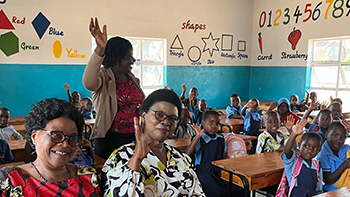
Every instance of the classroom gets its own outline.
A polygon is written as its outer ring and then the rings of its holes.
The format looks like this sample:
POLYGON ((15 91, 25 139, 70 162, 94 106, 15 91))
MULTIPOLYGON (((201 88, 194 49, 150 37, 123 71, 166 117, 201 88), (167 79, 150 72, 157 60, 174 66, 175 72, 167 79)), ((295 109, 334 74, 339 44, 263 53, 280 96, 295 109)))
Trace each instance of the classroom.
POLYGON ((32 104, 45 98, 56 98, 68 100, 67 92, 63 85, 68 83, 72 91, 78 91, 82 97, 91 97, 91 91, 85 88, 82 81, 84 71, 96 45, 95 40, 89 32, 90 17, 98 17, 100 26, 107 25, 108 38, 119 36, 126 38, 132 43, 135 61, 132 72, 140 79, 141 87, 146 95, 165 86, 171 88, 177 95, 181 95, 183 83, 189 88, 194 87, 198 88, 198 98, 205 99, 209 108, 224 109, 228 106, 231 94, 236 92, 245 103, 254 97, 262 101, 277 101, 281 98, 288 98, 294 93, 301 99, 306 96, 305 90, 317 92, 319 101, 329 101, 331 96, 335 98, 340 97, 343 101, 343 112, 350 113, 350 104, 347 100, 350 96, 350 27, 346 26, 350 11, 350 2, 343 0, 311 0, 307 2, 300 0, 291 1, 283 0, 221 0, 163 1, 157 0, 137 1, 106 0, 101 2, 88 0, 82 1, 64 1, 55 2, 39 0, 26 1, 18 0, 0 0, 0 69, 2 73, 0 80, 0 103, 11 111, 11 116, 26 116, 30 111, 32 104))

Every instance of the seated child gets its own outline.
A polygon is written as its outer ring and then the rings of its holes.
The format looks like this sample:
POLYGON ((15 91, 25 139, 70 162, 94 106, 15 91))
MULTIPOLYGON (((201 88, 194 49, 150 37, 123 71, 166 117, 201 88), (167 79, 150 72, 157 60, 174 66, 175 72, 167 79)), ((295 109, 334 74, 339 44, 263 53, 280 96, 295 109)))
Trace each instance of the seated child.
POLYGON ((292 94, 294 95, 291 95, 290 99, 290 103, 291 111, 294 113, 300 112, 304 112, 306 107, 304 106, 306 106, 306 102, 302 102, 307 99, 304 98, 302 101, 301 100, 299 104, 298 102, 299 98, 296 94, 292 94))
POLYGON ((79 147, 75 152, 71 160, 71 162, 75 164, 76 165, 82 165, 91 166, 94 164, 94 160, 95 160, 92 146, 89 140, 85 139, 83 139, 82 143, 79 147))
POLYGON ((256 149, 256 153, 262 153, 276 151, 283 151, 284 149, 284 144, 285 142, 288 138, 288 136, 279 131, 278 130, 280 126, 280 121, 278 113, 274 111, 267 111, 263 116, 263 121, 265 124, 266 130, 258 136, 258 141, 256 149))
POLYGON ((242 119, 242 117, 243 117, 241 112, 244 106, 240 105, 241 101, 239 95, 235 93, 230 95, 230 102, 228 107, 227 105, 226 112, 226 117, 229 118, 233 118, 242 119))
POLYGON ((70 86, 68 84, 64 84, 64 87, 67 91, 68 96, 69 100, 70 104, 71 103, 80 110, 81 106, 80 102, 81 98, 80 93, 76 91, 74 91, 71 95, 70 90, 70 86))
POLYGON ((284 166, 289 188, 291 187, 291 183, 293 171, 296 166, 297 161, 301 159, 302 165, 299 174, 295 178, 295 183, 293 188, 290 192, 290 197, 313 196, 317 194, 317 191, 322 191, 322 183, 318 184, 319 176, 322 180, 322 172, 319 172, 319 168, 318 161, 312 159, 319 153, 323 141, 320 135, 312 132, 308 133, 305 133, 302 137, 299 149, 300 151, 300 155, 297 155, 292 148, 295 142, 296 137, 304 132, 302 128, 306 125, 307 121, 306 119, 302 119, 299 123, 299 120, 296 125, 285 146, 284 151, 281 156, 284 166))
POLYGON ((189 93, 189 97, 187 98, 184 96, 187 89, 188 88, 184 85, 186 84, 182 84, 182 93, 180 97, 181 102, 183 103, 184 107, 191 111, 192 110, 195 108, 198 108, 199 100, 197 97, 198 96, 198 92, 197 88, 193 87, 190 89, 189 93))
MULTIPOLYGON (((310 98, 311 102, 306 105, 309 106, 310 106, 311 103, 316 103, 317 101, 317 93, 315 92, 311 92, 310 94, 310 98)), ((314 110, 320 110, 320 106, 317 106, 319 107, 314 110)))
POLYGON ((0 139, 4 139, 5 141, 9 141, 11 140, 11 136, 13 136, 16 140, 23 139, 23 137, 16 131, 12 125, 8 125, 8 122, 10 118, 10 113, 8 109, 4 107, 0 107, 0 139))
POLYGON ((197 109, 198 108, 194 108, 190 111, 193 112, 193 117, 194 123, 197 123, 195 124, 200 125, 202 121, 202 117, 203 113, 207 110, 207 105, 206 100, 202 99, 200 100, 199 101, 199 108, 197 109))
POLYGON ((193 129, 190 123, 190 115, 188 109, 184 108, 182 108, 182 112, 180 118, 179 126, 178 127, 171 138, 175 139, 182 138, 191 138, 195 134, 193 129))
POLYGON ((343 103, 341 98, 333 98, 331 95, 330 98, 330 103, 337 102, 341 104, 342 106, 343 103))
POLYGON ((296 124, 297 120, 301 119, 300 118, 299 116, 291 112, 290 108, 290 104, 288 100, 286 98, 282 98, 278 101, 277 106, 277 108, 279 116, 281 123, 285 124, 286 121, 288 116, 291 115, 292 115, 295 121, 294 124, 296 124))
MULTIPOLYGON (((196 134, 191 143, 188 147, 186 151, 187 155, 194 156, 194 164, 196 167, 196 172, 200 182, 201 182, 203 190, 206 196, 215 197, 228 196, 228 190, 229 186, 227 181, 221 179, 221 171, 217 166, 212 165, 212 161, 218 160, 222 159, 227 158, 227 149, 224 138, 222 135, 217 134, 218 129, 220 120, 219 114, 215 111, 205 111, 203 115, 202 125, 204 129, 202 131, 200 127, 194 124, 193 123, 193 127, 196 133, 196 134)), ((232 184, 232 187, 234 196, 244 196, 244 190, 238 186, 232 184)))
POLYGON ((342 110, 342 105, 338 102, 334 101, 336 102, 332 102, 329 107, 328 109, 331 111, 332 111, 333 115, 333 121, 339 121, 343 119, 342 110))
MULTIPOLYGON (((333 119, 333 115, 331 111, 327 109, 322 109, 314 120, 317 120, 310 124, 310 127, 309 127, 307 132, 315 132, 321 135, 324 141, 326 140, 327 132, 328 128, 331 123, 333 119)), ((307 118, 312 111, 317 108, 317 104, 315 103, 311 103, 310 107, 306 113, 304 114, 303 119, 307 120, 307 118)))
POLYGON ((81 103, 83 104, 82 108, 82 112, 83 118, 84 120, 88 119, 92 119, 91 113, 92 109, 92 100, 88 97, 84 97, 86 98, 81 99, 81 103))
POLYGON ((327 136, 327 140, 323 143, 322 148, 316 159, 320 161, 320 165, 323 171, 323 175, 325 183, 324 188, 326 192, 335 190, 341 187, 346 186, 341 184, 342 174, 347 171, 350 167, 350 162, 349 155, 350 145, 344 144, 346 139, 348 135, 348 130, 350 126, 350 123, 344 120, 341 122, 335 122, 331 123, 328 129, 327 136))
MULTIPOLYGON (((259 106, 259 101, 255 98, 253 98, 243 107, 241 112, 244 117, 244 124, 243 131, 245 135, 255 136, 258 137, 260 133, 259 130, 260 129, 262 128, 261 119, 260 115, 257 113, 259 106)), ((257 139, 253 140, 252 141, 252 149, 251 153, 254 154, 256 149, 257 141, 257 139)))
POLYGON ((0 164, 4 164, 12 162, 14 159, 12 153, 8 144, 4 139, 0 139, 0 164))

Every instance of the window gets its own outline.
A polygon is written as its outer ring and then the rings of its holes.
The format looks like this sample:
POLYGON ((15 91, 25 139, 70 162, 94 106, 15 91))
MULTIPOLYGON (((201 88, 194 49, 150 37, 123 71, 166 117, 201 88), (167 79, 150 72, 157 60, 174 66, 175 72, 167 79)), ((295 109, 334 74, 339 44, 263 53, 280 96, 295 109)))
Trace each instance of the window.
MULTIPOLYGON (((165 77, 166 53, 165 48, 166 50, 166 40, 164 39, 142 38, 124 37, 132 43, 133 47, 133 55, 135 59, 135 62, 133 66, 132 72, 136 77, 140 79, 141 86, 146 95, 150 94, 152 92, 157 89, 164 87, 165 81, 165 77)), ((94 38, 92 38, 92 51, 95 49, 96 45, 94 38)), ((111 36, 107 37, 110 38, 111 36)))
POLYGON ((347 112, 350 111, 350 102, 345 102, 350 96, 350 37, 348 38, 336 38, 317 40, 312 40, 311 43, 312 51, 311 72, 311 76, 310 91, 314 91, 318 93, 318 101, 329 101, 331 96, 334 98, 338 97, 342 98, 343 102, 343 112, 347 112))

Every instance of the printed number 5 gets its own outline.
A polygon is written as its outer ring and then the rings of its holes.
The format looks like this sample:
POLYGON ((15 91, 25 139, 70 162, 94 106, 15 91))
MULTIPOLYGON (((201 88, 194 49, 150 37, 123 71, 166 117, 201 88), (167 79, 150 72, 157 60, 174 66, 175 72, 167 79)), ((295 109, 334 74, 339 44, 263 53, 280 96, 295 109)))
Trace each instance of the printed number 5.
POLYGON ((311 18, 312 14, 312 10, 307 7, 310 7, 311 5, 311 3, 307 4, 306 3, 305 10, 304 12, 306 13, 304 14, 309 13, 308 17, 302 21, 305 22, 307 21, 311 18))

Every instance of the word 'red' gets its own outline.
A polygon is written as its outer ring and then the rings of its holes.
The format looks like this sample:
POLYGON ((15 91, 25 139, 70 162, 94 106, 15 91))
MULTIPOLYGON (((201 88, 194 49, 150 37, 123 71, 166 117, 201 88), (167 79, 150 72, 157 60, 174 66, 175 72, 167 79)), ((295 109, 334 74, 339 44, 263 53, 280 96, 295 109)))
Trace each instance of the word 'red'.
POLYGON ((53 35, 64 36, 64 32, 62 31, 56 31, 55 28, 50 27, 49 31, 49 35, 53 35))
POLYGON ((182 23, 182 25, 181 29, 193 29, 195 33, 197 33, 195 32, 199 29, 200 30, 204 30, 206 29, 206 25, 204 24, 191 24, 189 19, 186 24, 186 22, 182 23))
POLYGON ((72 49, 70 49, 66 48, 66 50, 68 54, 68 58, 85 58, 85 54, 78 54, 78 50, 74 50, 74 54, 72 51, 72 49))
POLYGON ((25 24, 25 18, 24 16, 22 20, 19 19, 15 16, 13 16, 12 19, 12 23, 21 24, 25 24))

